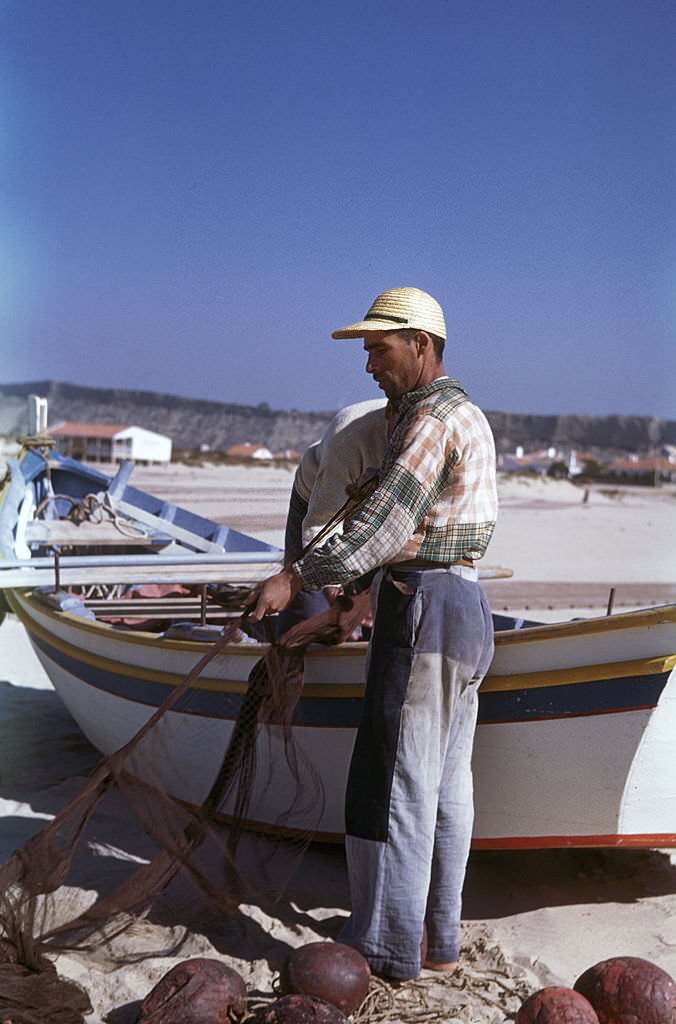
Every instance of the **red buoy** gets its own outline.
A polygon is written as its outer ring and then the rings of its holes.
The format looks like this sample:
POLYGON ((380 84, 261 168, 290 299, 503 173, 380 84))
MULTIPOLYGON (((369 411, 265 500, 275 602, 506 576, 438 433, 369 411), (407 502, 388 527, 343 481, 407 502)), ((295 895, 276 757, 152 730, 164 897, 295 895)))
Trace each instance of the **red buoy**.
POLYGON ((601 1024, 663 1024, 676 1024, 676 983, 666 971, 649 961, 638 957, 620 956, 597 963, 582 974, 575 983, 575 990, 585 996, 594 1008, 601 1024))
POLYGON ((176 965, 164 975, 142 1002, 136 1024, 231 1024, 246 1012, 246 986, 241 976, 219 960, 207 958, 192 958, 176 965))
POLYGON ((333 1005, 313 995, 301 994, 293 994, 284 996, 265 1007, 260 1008, 256 1013, 256 1024, 349 1024, 347 1018, 333 1005))
POLYGON ((515 1024, 599 1024, 598 1017, 588 1000, 578 993, 569 988, 552 986, 543 989, 530 996, 523 1004, 515 1017, 515 1024))
POLYGON ((371 975, 368 963, 358 951, 344 944, 329 942, 315 942, 294 949, 288 957, 281 972, 281 989, 284 994, 302 993, 316 996, 334 1005, 344 1014, 350 1015, 361 1005, 368 991, 371 975))

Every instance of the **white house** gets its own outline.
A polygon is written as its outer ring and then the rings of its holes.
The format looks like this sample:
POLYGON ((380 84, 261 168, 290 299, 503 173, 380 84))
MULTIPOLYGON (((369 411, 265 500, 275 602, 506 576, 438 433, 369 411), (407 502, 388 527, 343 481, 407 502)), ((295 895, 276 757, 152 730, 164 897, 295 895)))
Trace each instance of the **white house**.
POLYGON ((126 459, 142 463, 166 463, 171 460, 172 446, 171 438, 135 425, 99 423, 68 422, 58 424, 50 429, 50 433, 57 441, 59 450, 64 454, 82 461, 93 462, 119 462, 126 459))
POLYGON ((232 458, 248 459, 269 460, 273 458, 272 452, 267 448, 261 445, 247 442, 235 445, 227 449, 226 454, 232 458))
POLYGON ((554 461, 562 457, 555 447, 551 447, 533 452, 525 453, 523 446, 519 445, 513 454, 507 453, 498 455, 498 468, 504 472, 528 472, 545 474, 554 461))

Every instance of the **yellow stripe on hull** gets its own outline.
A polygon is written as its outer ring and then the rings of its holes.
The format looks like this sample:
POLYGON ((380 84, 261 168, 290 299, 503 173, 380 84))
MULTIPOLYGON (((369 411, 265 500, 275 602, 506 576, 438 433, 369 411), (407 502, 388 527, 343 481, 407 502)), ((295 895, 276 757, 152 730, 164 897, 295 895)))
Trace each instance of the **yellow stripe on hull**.
POLYGON ((644 609, 639 611, 559 623, 545 624, 496 633, 496 644, 507 646, 526 642, 549 641, 556 638, 571 637, 644 626, 651 620, 657 625, 676 623, 676 605, 644 609))
MULTIPOLYGON (((488 675, 480 689, 487 693, 539 688, 656 674, 671 671, 676 665, 676 655, 649 658, 510 675, 488 675)), ((184 677, 180 674, 133 665, 126 665, 117 660, 106 658, 74 645, 50 632, 30 617, 18 601, 10 597, 10 605, 28 631, 63 653, 93 667, 120 675, 171 686, 178 686, 184 677)), ((361 680, 352 684, 329 683, 304 685, 303 692, 306 697, 345 698, 354 699, 363 696, 364 686, 361 680)), ((228 693, 244 693, 247 688, 247 681, 208 677, 200 677, 191 686, 196 689, 228 693)), ((213 648, 211 644, 196 642, 163 640, 162 645, 178 646, 196 656, 213 648)), ((56 622, 65 619, 69 625, 82 623, 73 614, 40 608, 40 612, 56 622)), ((227 648, 228 655, 234 651, 251 657, 268 649, 268 645, 262 645, 255 651, 248 645, 233 645, 227 648)), ((99 626, 88 624, 88 632, 100 635, 102 631, 115 630, 105 624, 99 626)), ((360 644, 345 652, 355 658, 362 654, 364 645, 360 644)), ((136 637, 117 634, 116 638, 125 644, 136 637)), ((313 660, 317 656, 331 652, 313 652, 310 656, 313 660)), ((156 647, 158 637, 154 634, 147 634, 154 637, 156 647)))
POLYGON ((509 691, 519 689, 530 689, 617 678, 624 678, 642 675, 651 675, 671 671, 676 665, 676 654, 671 656, 622 661, 611 663, 509 675, 489 675, 480 688, 484 692, 509 691))

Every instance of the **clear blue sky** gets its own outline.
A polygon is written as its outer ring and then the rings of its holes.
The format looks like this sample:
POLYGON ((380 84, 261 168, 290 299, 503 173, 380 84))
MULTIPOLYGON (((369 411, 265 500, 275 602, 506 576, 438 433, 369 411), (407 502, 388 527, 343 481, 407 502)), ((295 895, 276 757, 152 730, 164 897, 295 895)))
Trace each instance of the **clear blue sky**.
POLYGON ((161 390, 195 397, 305 409, 325 409, 379 394, 363 369, 361 342, 334 342, 329 331, 362 316, 375 294, 386 288, 412 284, 432 292, 445 308, 449 330, 446 366, 484 407, 522 412, 619 413, 676 417, 674 322, 676 309, 676 6, 673 0, 137 0, 0 0, 0 384, 51 377, 83 384, 161 390))

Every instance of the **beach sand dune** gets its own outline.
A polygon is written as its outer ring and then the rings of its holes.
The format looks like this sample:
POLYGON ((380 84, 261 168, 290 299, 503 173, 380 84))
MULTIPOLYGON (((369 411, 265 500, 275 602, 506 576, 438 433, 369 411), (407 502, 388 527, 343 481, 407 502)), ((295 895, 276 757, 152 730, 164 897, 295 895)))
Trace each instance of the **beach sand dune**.
MULTIPOLYGON (((375 985, 370 1015, 393 1020, 414 1019, 427 1006, 441 1019, 470 1023, 506 1021, 524 993, 553 982, 571 985, 582 970, 605 957, 622 954, 644 956, 676 975, 676 856, 668 851, 637 851, 617 849, 473 853, 464 896, 464 975, 443 980, 431 975, 398 991, 375 985)), ((503 480, 501 518, 487 561, 515 569, 514 580, 490 584, 492 604, 544 620, 572 616, 577 602, 583 615, 605 608, 608 587, 615 586, 624 606, 674 600, 673 489, 593 489, 584 503, 582 491, 565 482, 503 480)), ((270 999, 275 976, 291 947, 336 936, 349 907, 342 848, 317 845, 309 848, 281 898, 274 902, 263 871, 268 841, 263 837, 246 841, 252 889, 237 913, 227 918, 214 912, 178 881, 129 932, 95 954, 61 954, 57 969, 85 986, 95 1007, 89 1021, 131 1024, 143 997, 176 960, 195 955, 219 956, 242 973, 253 996, 270 999)), ((9 615, 0 628, 0 856, 3 860, 74 795, 98 759, 54 693, 17 620, 9 615)), ((134 484, 279 544, 293 475, 285 468, 168 467, 136 470, 134 484)), ((62 910, 84 905, 129 866, 153 855, 149 841, 120 802, 112 800, 95 821, 96 840, 78 867, 77 886, 61 894, 62 910)))

